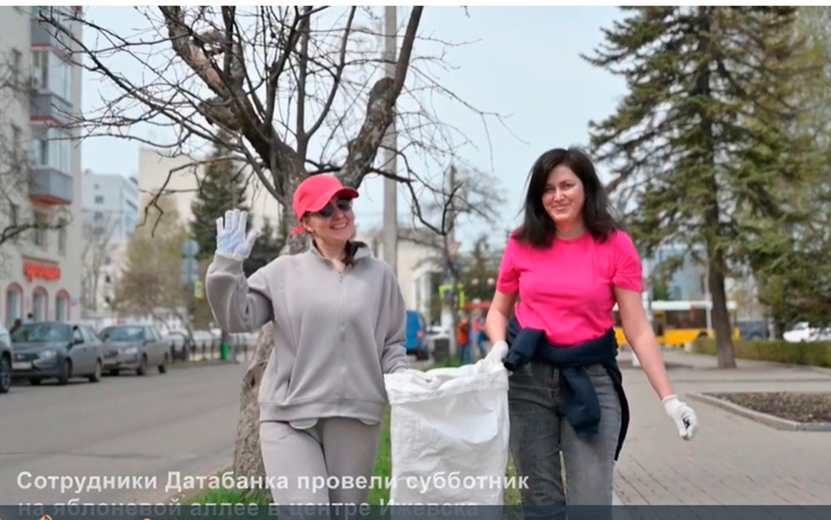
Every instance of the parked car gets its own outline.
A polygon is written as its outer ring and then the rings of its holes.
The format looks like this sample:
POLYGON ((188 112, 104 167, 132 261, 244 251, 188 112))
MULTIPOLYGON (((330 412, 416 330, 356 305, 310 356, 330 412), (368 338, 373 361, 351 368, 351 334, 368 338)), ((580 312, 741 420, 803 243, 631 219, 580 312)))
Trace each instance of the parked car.
POLYGON ((429 349, 426 340, 426 321, 421 314, 415 311, 409 310, 406 313, 406 341, 405 346, 408 354, 415 355, 416 359, 421 360, 429 359, 429 349))
POLYGON ((799 322, 790 330, 783 333, 783 339, 788 342, 793 343, 818 341, 820 329, 813 327, 807 322, 799 322))
POLYGON ((161 374, 166 373, 167 365, 170 361, 170 354, 167 342, 153 325, 117 325, 107 327, 101 330, 100 335, 104 342, 104 368, 112 375, 117 375, 123 370, 133 370, 138 375, 142 376, 146 374, 150 366, 155 366, 161 374))
POLYGON ((10 334, 6 328, 0 323, 0 394, 6 393, 10 390, 12 379, 12 360, 11 339, 10 334))
POLYGON ((72 377, 86 377, 92 382, 100 382, 103 366, 103 352, 101 342, 93 330, 86 325, 78 323, 56 322, 37 322, 23 325, 11 335, 13 353, 12 364, 12 375, 16 378, 27 378, 32 385, 38 384, 44 379, 57 378, 60 385, 66 384, 72 377))

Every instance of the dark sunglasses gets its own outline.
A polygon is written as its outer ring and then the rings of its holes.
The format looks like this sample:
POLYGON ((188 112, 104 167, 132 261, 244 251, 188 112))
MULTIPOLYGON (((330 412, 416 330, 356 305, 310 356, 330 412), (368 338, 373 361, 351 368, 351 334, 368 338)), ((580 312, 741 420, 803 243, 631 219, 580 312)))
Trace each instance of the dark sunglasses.
POLYGON ((334 214, 336 208, 340 210, 344 213, 349 212, 352 208, 352 203, 351 199, 340 199, 335 202, 334 206, 332 203, 327 204, 324 208, 313 214, 319 216, 323 218, 331 218, 334 214))

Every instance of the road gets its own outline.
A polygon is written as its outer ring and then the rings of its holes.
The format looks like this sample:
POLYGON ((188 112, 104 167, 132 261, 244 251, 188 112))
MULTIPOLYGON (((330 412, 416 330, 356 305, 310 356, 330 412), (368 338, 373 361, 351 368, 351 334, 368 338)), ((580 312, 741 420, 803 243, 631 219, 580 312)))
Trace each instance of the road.
POLYGON ((79 503, 157 503, 165 497, 169 473, 178 473, 181 478, 210 475, 231 462, 238 418, 240 382, 245 369, 244 364, 173 368, 165 375, 153 370, 143 378, 129 374, 105 378, 94 384, 78 378, 64 388, 47 381, 37 388, 24 383, 16 384, 7 395, 0 395, 0 504, 11 505, 30 503, 57 504, 77 497, 79 503), (118 489, 90 490, 85 484, 78 493, 80 477, 136 476, 140 484, 118 489), (38 476, 57 476, 56 486, 38 476), (69 479, 59 477, 72 477, 75 484, 68 489, 69 479), (155 487, 145 484, 155 476, 155 487))

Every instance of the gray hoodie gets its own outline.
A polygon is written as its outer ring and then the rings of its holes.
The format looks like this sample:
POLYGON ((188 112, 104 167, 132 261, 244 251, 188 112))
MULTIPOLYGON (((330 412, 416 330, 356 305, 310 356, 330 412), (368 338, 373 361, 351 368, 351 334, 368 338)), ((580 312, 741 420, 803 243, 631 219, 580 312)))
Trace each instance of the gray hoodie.
POLYGON ((259 390, 260 419, 310 424, 319 418, 336 416, 356 418, 371 423, 380 422, 387 399, 383 374, 406 369, 409 364, 404 345, 406 332, 406 310, 398 282, 387 264, 371 256, 369 248, 362 244, 357 251, 353 265, 346 268, 342 274, 312 246, 306 253, 280 256, 254 273, 246 280, 241 262, 216 254, 206 274, 206 295, 215 318, 221 328, 230 332, 253 332, 273 320, 273 346, 259 390))

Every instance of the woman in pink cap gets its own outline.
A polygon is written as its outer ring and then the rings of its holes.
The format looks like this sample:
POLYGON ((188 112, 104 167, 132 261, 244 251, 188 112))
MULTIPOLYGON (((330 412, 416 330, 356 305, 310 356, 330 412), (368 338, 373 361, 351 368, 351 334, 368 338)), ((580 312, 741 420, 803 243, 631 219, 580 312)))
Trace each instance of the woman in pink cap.
POLYGON ((230 332, 252 332, 269 322, 273 322, 273 347, 259 390, 261 448, 266 472, 276 485, 271 491, 275 503, 282 505, 305 503, 364 503, 367 499, 381 433, 380 428, 386 401, 384 374, 408 370, 408 360, 404 346, 406 326, 405 304, 396 278, 386 263, 373 257, 367 245, 352 240, 355 229, 352 202, 359 194, 330 175, 315 175, 302 182, 293 197, 293 208, 300 223, 292 232, 309 234, 312 245, 305 253, 278 257, 246 279, 242 263, 249 255, 257 236, 255 232, 246 233, 247 214, 234 210, 217 220, 217 250, 206 276, 206 295, 219 326, 230 332))

